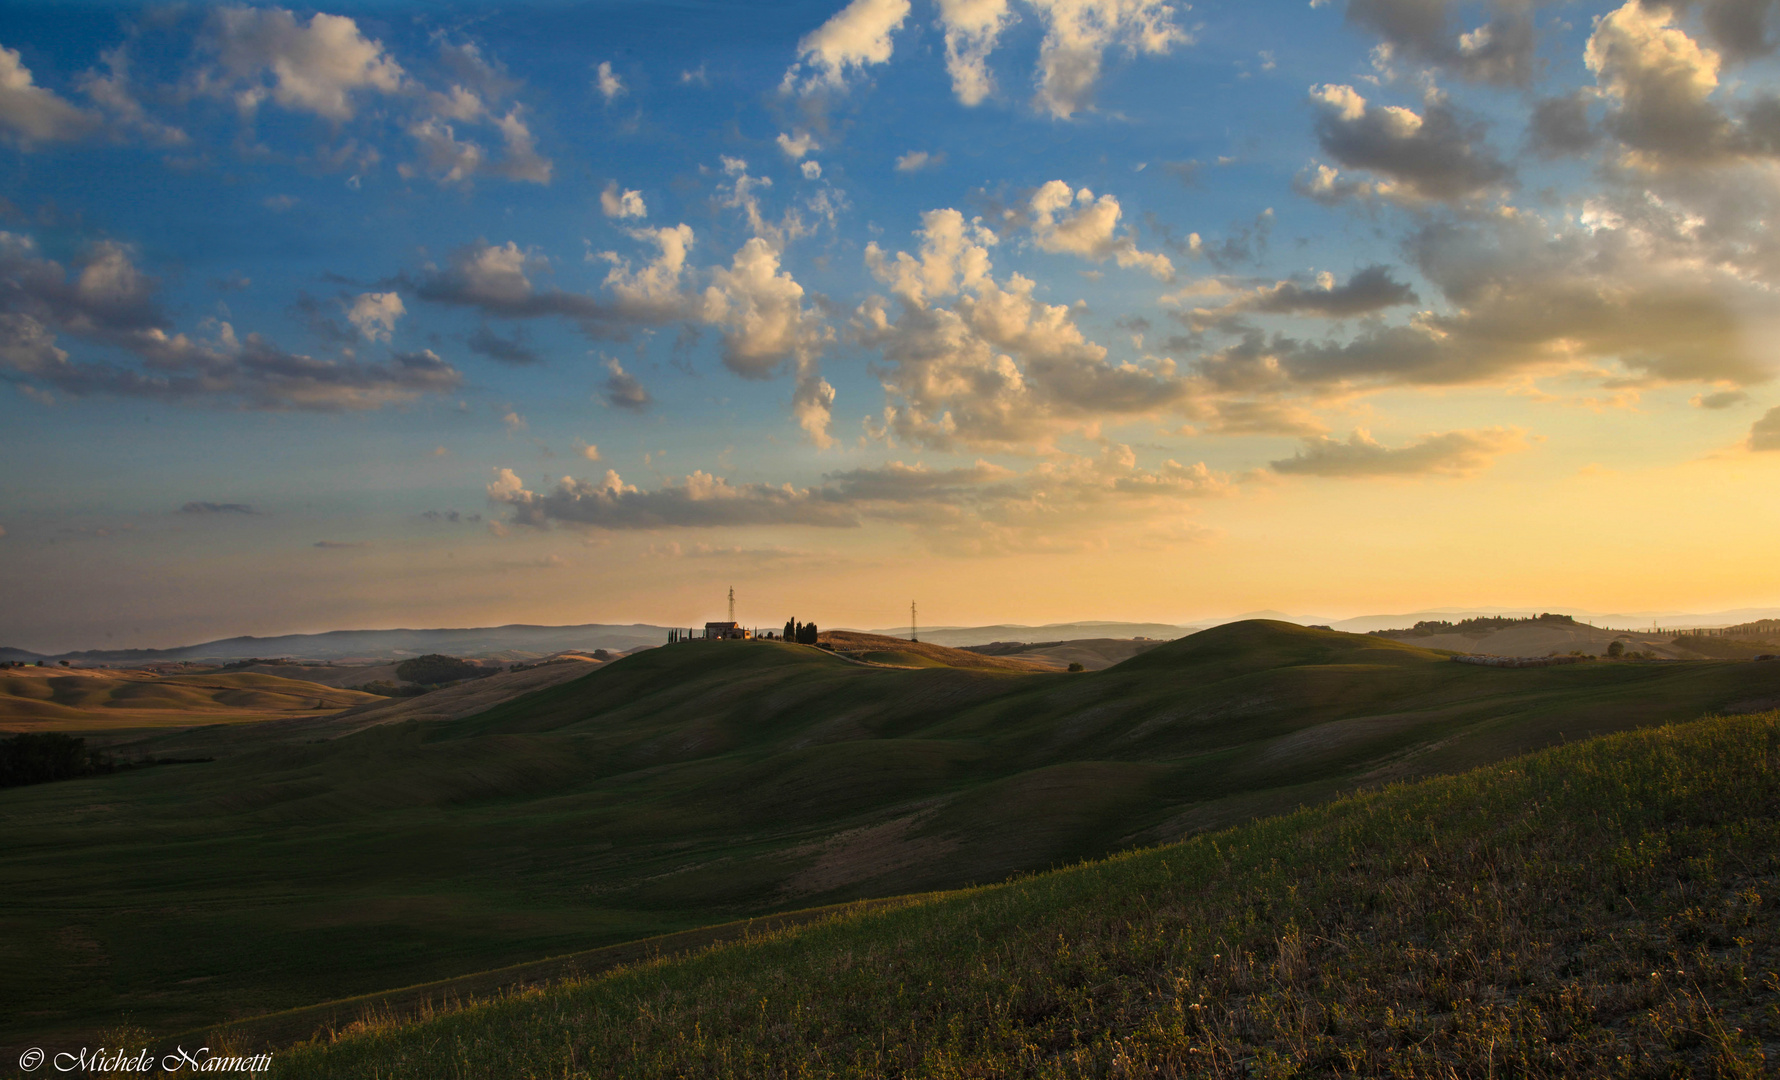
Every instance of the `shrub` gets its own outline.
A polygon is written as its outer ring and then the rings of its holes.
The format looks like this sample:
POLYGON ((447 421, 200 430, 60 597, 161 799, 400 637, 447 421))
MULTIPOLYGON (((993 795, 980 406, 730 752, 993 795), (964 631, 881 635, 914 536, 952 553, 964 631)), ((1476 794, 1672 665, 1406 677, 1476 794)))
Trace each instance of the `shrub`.
POLYGON ((114 765, 107 756, 96 750, 87 750, 84 739, 57 733, 22 733, 0 742, 0 788, 41 783, 112 771, 114 765))
POLYGON ((416 684, 433 685, 481 677, 495 673, 496 669, 489 669, 462 659, 439 654, 430 654, 404 661, 397 666, 396 673, 399 678, 416 684))
POLYGON ((1068 666, 1067 670, 1070 672, 1079 672, 1084 671, 1084 666, 1079 662, 1071 662, 1068 666))

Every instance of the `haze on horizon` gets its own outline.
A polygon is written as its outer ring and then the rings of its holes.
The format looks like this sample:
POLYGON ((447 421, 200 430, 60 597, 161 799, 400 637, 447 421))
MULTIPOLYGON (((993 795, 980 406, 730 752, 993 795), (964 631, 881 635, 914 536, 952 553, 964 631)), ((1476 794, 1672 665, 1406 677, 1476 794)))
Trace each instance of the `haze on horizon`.
POLYGON ((895 627, 914 598, 933 625, 1121 619, 1176 623, 1264 608, 1331 617, 1472 606, 1560 611, 1712 611, 1780 605, 1771 541, 1780 523, 1780 236, 1780 29, 1766 0, 1575 3, 1337 0, 1183 4, 1152 0, 865 0, 682 7, 610 1, 540 5, 137 6, 0 3, 0 645, 42 649, 181 645, 226 636, 353 628, 704 621, 734 584, 750 622, 895 627))

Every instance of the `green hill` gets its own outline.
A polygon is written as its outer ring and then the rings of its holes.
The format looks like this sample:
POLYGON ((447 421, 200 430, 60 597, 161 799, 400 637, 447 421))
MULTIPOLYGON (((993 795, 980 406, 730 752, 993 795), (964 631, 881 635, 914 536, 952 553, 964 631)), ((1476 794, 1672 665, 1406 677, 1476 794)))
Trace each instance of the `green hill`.
POLYGON ((1191 841, 1002 885, 929 898, 492 1001, 416 1024, 371 1022, 343 1038, 278 1054, 276 1075, 289 1078, 916 1076, 1771 1076, 1764 1046, 1780 1038, 1780 913, 1771 895, 1780 876, 1780 716, 1767 714, 1622 735, 1563 747, 1466 774, 1363 795, 1191 841))
POLYGON ((388 725, 334 738, 357 721, 289 720, 186 731, 136 744, 143 753, 217 759, 213 763, 0 791, 0 876, 9 886, 0 917, 0 1040, 101 1029, 124 1015, 159 1033, 440 979, 758 915, 856 899, 987 883, 1319 802, 1347 789, 1462 769, 1588 734, 1780 705, 1780 664, 1737 662, 1583 664, 1528 670, 1478 668, 1395 642, 1271 623, 1221 626, 1092 674, 863 666, 811 647, 771 642, 712 642, 649 650, 466 719, 388 725))

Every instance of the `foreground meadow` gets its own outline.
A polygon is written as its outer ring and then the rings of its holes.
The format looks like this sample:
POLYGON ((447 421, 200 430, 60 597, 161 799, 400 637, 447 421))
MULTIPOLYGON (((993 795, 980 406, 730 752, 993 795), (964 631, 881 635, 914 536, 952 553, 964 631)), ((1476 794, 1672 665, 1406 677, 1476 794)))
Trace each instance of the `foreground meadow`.
POLYGON ((1181 843, 987 888, 973 889, 495 1000, 418 1023, 377 1023, 277 1056, 275 1075, 294 1078, 569 1077, 1409 1076, 1769 1076, 1780 1017, 1780 715, 1770 713, 1652 729, 1563 746, 1461 775, 1399 786, 1181 843))

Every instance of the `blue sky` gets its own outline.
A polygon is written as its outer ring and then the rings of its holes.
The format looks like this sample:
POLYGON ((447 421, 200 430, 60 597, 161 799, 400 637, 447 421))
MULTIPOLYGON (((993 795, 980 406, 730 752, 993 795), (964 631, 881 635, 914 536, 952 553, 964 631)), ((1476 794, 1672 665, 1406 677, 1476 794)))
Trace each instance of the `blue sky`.
POLYGON ((912 595, 940 622, 1203 616, 1266 606, 1334 615, 1457 603, 1654 611, 1780 603, 1780 577, 1755 556, 1771 528, 1780 399, 1771 392, 1780 261, 1770 226, 1780 147, 1768 1, 1618 4, 1388 0, 1187 4, 1147 0, 861 0, 831 3, 240 6, 0 5, 0 591, 0 639, 29 647, 167 644, 226 633, 499 622, 700 621, 733 583, 774 626, 790 613, 853 625, 893 625, 912 595))

